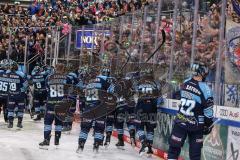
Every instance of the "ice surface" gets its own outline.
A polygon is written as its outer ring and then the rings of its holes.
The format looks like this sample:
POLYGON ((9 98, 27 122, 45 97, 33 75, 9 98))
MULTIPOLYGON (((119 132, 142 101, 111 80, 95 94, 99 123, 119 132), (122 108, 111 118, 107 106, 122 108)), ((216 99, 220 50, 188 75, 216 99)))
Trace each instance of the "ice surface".
POLYGON ((63 134, 61 139, 59 149, 56 149, 53 144, 53 137, 50 144, 49 150, 45 150, 39 149, 38 144, 40 142, 43 140, 43 122, 34 122, 30 119, 29 115, 25 115, 23 125, 23 130, 19 131, 16 130, 16 123, 17 119, 15 119, 14 124, 14 129, 9 130, 3 119, 2 115, 0 115, 0 160, 80 160, 78 159, 85 160, 131 160, 158 159, 155 157, 150 158, 144 157, 140 157, 137 152, 137 150, 133 149, 130 145, 126 144, 125 150, 120 150, 115 147, 116 139, 112 138, 111 144, 107 150, 103 147, 100 150, 99 154, 93 154, 92 149, 93 139, 90 132, 89 138, 86 144, 85 149, 80 155, 76 153, 79 129, 79 124, 75 123, 74 128, 70 135, 63 134))

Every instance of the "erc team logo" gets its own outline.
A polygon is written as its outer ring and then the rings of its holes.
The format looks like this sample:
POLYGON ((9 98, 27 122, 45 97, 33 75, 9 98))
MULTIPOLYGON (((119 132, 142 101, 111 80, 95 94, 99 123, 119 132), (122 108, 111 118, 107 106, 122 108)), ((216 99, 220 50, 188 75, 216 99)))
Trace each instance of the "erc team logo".
POLYGON ((238 69, 240 69, 240 27, 234 27, 236 28, 231 28, 228 32, 227 38, 228 44, 228 50, 230 59, 233 64, 237 66, 238 69))

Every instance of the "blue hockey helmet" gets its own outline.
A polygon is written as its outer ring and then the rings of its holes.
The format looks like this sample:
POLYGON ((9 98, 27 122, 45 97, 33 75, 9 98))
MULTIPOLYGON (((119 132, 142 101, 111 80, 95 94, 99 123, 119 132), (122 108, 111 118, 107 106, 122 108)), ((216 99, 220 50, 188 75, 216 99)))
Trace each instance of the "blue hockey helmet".
POLYGON ((18 69, 18 63, 14 61, 11 61, 10 64, 10 70, 15 71, 19 70, 18 69))
POLYGON ((32 74, 41 72, 41 67, 39 66, 35 66, 32 72, 32 74))
POLYGON ((106 76, 110 76, 110 69, 108 68, 103 68, 101 71, 101 75, 106 76))
POLYGON ((191 69, 193 76, 201 76, 203 80, 203 82, 206 78, 209 72, 209 70, 207 66, 205 65, 203 64, 205 63, 199 62, 195 62, 197 63, 193 63, 191 66, 191 69))

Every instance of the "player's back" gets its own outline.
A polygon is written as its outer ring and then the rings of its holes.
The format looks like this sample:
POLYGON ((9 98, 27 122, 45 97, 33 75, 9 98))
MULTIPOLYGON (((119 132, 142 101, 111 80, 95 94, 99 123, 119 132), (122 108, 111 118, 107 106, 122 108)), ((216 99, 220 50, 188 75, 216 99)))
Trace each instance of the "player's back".
POLYGON ((27 87, 27 83, 24 73, 19 71, 7 71, 7 74, 8 76, 7 80, 9 84, 9 95, 16 95, 16 96, 21 94, 25 92, 27 87))
POLYGON ((103 90, 107 90, 110 85, 111 84, 107 82, 108 78, 107 76, 97 76, 95 79, 91 80, 89 84, 87 84, 86 89, 96 89, 103 90))
POLYGON ((65 90, 65 86, 67 83, 67 76, 65 75, 55 73, 55 74, 50 75, 47 79, 48 93, 48 101, 60 101, 67 95, 67 91, 65 90))
POLYGON ((160 90, 159 92, 158 87, 156 83, 153 79, 143 79, 145 78, 141 79, 135 87, 136 93, 138 93, 138 100, 136 106, 136 110, 139 110, 146 113, 155 113, 157 110, 157 98, 159 94, 160 90))
POLYGON ((209 100, 213 100, 211 91, 207 84, 203 82, 200 82, 191 78, 192 79, 187 79, 184 83, 181 90, 181 103, 178 115, 177 114, 176 122, 179 122, 182 126, 187 128, 191 130, 195 130, 202 129, 204 125, 205 115, 204 111, 207 107, 211 107, 213 106, 209 106, 208 102, 209 100))
POLYGON ((108 77, 106 76, 98 76, 94 79, 90 80, 90 82, 86 85, 85 90, 85 94, 86 104, 90 104, 94 106, 100 103, 99 95, 99 93, 100 95, 99 90, 103 90, 107 91, 108 87, 109 89, 110 83, 108 81, 108 77))
POLYGON ((2 70, 0 72, 0 97, 5 98, 8 96, 8 87, 9 89, 8 80, 8 74, 7 76, 6 71, 2 70))
POLYGON ((32 80, 34 88, 34 91, 45 91, 46 89, 46 79, 47 75, 42 73, 41 71, 40 73, 39 73, 32 75, 32 80))

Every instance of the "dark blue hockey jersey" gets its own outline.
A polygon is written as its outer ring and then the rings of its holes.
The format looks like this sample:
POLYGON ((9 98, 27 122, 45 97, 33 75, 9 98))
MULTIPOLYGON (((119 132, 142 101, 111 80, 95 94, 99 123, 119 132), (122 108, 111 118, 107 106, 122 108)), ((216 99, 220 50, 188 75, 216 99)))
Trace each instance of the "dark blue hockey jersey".
POLYGON ((8 77, 4 79, 8 82, 8 91, 10 96, 20 96, 25 93, 28 87, 28 82, 26 77, 23 72, 19 71, 12 71, 8 70, 7 72, 6 70, 6 73, 8 77))
POLYGON ((110 85, 110 77, 104 76, 97 76, 96 78, 91 81, 90 82, 90 83, 86 85, 85 90, 85 97, 87 102, 94 102, 92 103, 99 101, 98 90, 106 90, 106 92, 110 85))
POLYGON ((8 78, 8 74, 7 76, 6 71, 2 70, 0 70, 0 98, 7 98, 8 94, 8 87, 9 89, 8 80, 7 82, 8 78))
POLYGON ((34 92, 42 92, 46 91, 46 86, 47 88, 46 83, 47 74, 44 72, 39 72, 41 73, 36 73, 32 75, 31 79, 34 87, 34 92))
POLYGON ((66 83, 70 81, 66 74, 64 75, 55 73, 47 77, 46 81, 47 85, 48 93, 48 102, 53 101, 60 101, 64 99, 65 98, 67 98, 68 94, 68 90, 66 88, 66 84, 67 84, 69 83, 66 83))
POLYGON ((175 120, 177 124, 178 122, 181 126, 190 130, 196 130, 203 129, 204 125, 209 126, 212 124, 213 114, 213 103, 214 105, 213 99, 213 95, 211 90, 205 82, 200 82, 190 78, 185 81, 181 90, 181 104, 176 118, 175 120))

